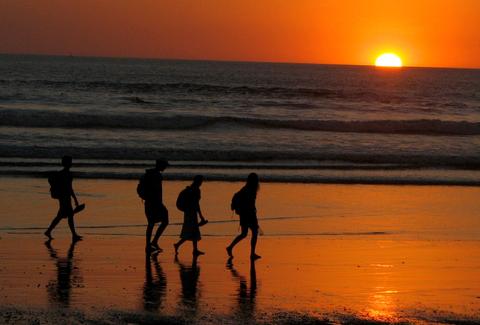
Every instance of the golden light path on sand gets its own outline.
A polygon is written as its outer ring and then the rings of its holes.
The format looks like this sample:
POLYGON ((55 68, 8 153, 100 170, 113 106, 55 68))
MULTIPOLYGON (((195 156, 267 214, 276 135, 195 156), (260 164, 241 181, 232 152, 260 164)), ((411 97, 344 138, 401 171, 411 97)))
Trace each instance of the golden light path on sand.
POLYGON ((194 263, 188 242, 180 251, 179 262, 174 261, 172 244, 178 240, 180 213, 174 209, 176 194, 186 186, 187 182, 164 182, 165 203, 171 212, 171 223, 160 245, 166 250, 155 259, 146 260, 144 253, 144 218, 142 206, 135 194, 136 181, 76 180, 78 196, 87 203, 87 209, 76 219, 79 231, 86 239, 71 247, 65 222, 56 232, 49 248, 44 243, 41 225, 47 225, 56 209, 55 202, 49 198, 44 179, 3 178, 0 196, 0 256, 2 263, 0 270, 0 304, 25 308, 49 308, 53 306, 83 311, 100 311, 119 310, 142 314, 146 311, 159 315, 190 317, 235 317, 261 320, 278 312, 297 313, 329 318, 346 317, 385 321, 414 321, 424 319, 441 322, 440 316, 457 320, 478 319, 480 282, 479 204, 480 187, 289 184, 262 184, 258 200, 260 224, 266 235, 259 237, 258 252, 262 256, 253 269, 248 259, 249 238, 238 245, 231 267, 227 263, 225 247, 238 231, 238 220, 232 217, 227 204, 240 183, 206 182, 202 187, 202 210, 211 223, 202 228, 202 239, 198 246, 207 253, 194 263), (95 225, 135 225, 139 226, 96 228, 95 225), (273 216, 290 217, 284 220, 266 219, 273 216), (26 204, 8 204, 15 199, 26 204))

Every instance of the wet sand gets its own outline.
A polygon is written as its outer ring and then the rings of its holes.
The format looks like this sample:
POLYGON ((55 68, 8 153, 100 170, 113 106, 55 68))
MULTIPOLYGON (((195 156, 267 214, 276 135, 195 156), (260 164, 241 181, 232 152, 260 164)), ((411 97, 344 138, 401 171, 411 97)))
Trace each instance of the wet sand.
POLYGON ((182 247, 178 261, 174 257, 172 245, 181 229, 177 224, 181 219, 173 204, 176 195, 187 183, 167 181, 165 201, 171 212, 171 225, 161 242, 164 252, 151 257, 144 255, 143 214, 135 193, 136 183, 130 181, 80 180, 76 183, 80 198, 87 203, 87 208, 76 220, 85 240, 71 246, 65 222, 54 234, 55 239, 46 244, 40 228, 49 222, 56 209, 54 201, 49 198, 45 179, 3 178, 0 196, 0 302, 2 323, 51 323, 134 324, 195 322, 200 323, 306 323, 310 322, 357 323, 373 322, 454 323, 474 324, 480 322, 480 253, 479 188, 459 187, 444 187, 263 184, 258 203, 260 222, 265 235, 259 238, 258 253, 263 257, 252 265, 248 258, 248 239, 239 244, 232 262, 228 263, 225 248, 239 227, 228 211, 229 198, 240 183, 206 183, 203 192, 203 210, 212 222, 202 228, 203 238, 199 245, 207 254, 193 261, 189 242, 182 247), (116 223, 126 227, 115 228, 116 223))

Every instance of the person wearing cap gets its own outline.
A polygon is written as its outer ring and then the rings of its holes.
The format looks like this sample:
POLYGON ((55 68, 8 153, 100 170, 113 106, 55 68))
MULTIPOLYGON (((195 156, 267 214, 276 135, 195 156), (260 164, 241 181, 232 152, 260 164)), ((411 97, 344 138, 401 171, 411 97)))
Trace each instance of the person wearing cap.
POLYGON ((168 161, 160 159, 157 159, 155 168, 147 169, 145 173, 142 177, 143 178, 145 193, 144 198, 145 214, 148 222, 146 230, 146 252, 162 251, 158 244, 159 239, 169 223, 168 211, 163 202, 162 184, 163 178, 162 173, 169 165, 168 161), (154 227, 156 223, 160 223, 152 241, 151 238, 154 227))
POLYGON ((82 239, 82 237, 76 233, 74 222, 74 211, 72 207, 71 198, 73 198, 76 207, 80 207, 72 185, 73 177, 70 169, 72 166, 72 157, 68 156, 64 156, 62 159, 62 163, 63 169, 52 174, 49 178, 49 182, 51 185, 51 190, 50 188, 52 198, 57 199, 59 203, 59 209, 56 216, 52 221, 50 225, 44 234, 48 237, 48 240, 53 239, 51 234, 54 229, 62 219, 67 218, 69 227, 72 234, 72 241, 77 241, 82 239))

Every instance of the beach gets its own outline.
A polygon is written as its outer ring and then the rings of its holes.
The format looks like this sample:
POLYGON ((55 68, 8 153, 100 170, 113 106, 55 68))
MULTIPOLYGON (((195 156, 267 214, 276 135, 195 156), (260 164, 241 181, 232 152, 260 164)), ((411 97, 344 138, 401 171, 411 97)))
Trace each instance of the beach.
POLYGON ((0 323, 47 323, 90 324, 217 323, 308 323, 417 323, 480 324, 480 126, 479 69, 467 69, 406 67, 391 69, 368 66, 148 59, 0 54, 0 309, 0 323), (155 164, 155 159, 167 159, 171 165, 164 171, 163 200, 170 213, 170 223, 160 241, 163 253, 145 257, 145 210, 136 190, 139 177, 155 164), (72 246, 67 221, 62 221, 48 244, 43 233, 57 212, 57 202, 50 197, 47 179, 51 172, 59 169, 62 156, 73 156, 74 189, 86 209, 74 217, 78 231, 85 239, 72 246), (261 231, 256 252, 263 257, 251 265, 249 258, 249 237, 235 247, 233 260, 228 262, 225 248, 239 232, 239 218, 229 210, 232 197, 252 171, 259 175, 261 184, 256 203, 261 231), (190 242, 181 247, 178 261, 174 260, 173 244, 179 237, 183 215, 175 206, 178 193, 197 175, 203 175, 201 207, 209 223, 202 228, 199 249, 207 253, 193 261, 190 242))
POLYGON ((160 242, 162 253, 146 257, 144 251, 145 218, 142 204, 135 191, 137 181, 131 180, 79 179, 74 184, 79 199, 88 207, 76 217, 76 226, 85 239, 72 246, 65 220, 53 234, 55 239, 48 243, 42 233, 56 212, 56 202, 50 198, 46 180, 41 178, 3 177, 0 181, 0 259, 0 303, 3 323, 59 322, 97 324, 148 324, 160 321, 168 323, 364 323, 453 323, 472 324, 480 322, 480 221, 479 188, 465 186, 351 185, 275 183, 262 183, 257 202, 259 221, 263 234, 259 239, 257 251, 262 257, 252 265, 248 257, 249 239, 242 241, 234 251, 235 258, 228 263, 225 248, 238 231, 238 220, 229 209, 231 196, 243 183, 206 181, 202 187, 202 210, 210 222, 201 229, 203 237, 198 246, 207 253, 193 261, 189 242, 182 247, 177 262, 174 258, 173 244, 178 238, 182 216, 175 206, 176 196, 189 182, 168 180, 164 184, 164 201, 170 212, 170 224, 160 242))

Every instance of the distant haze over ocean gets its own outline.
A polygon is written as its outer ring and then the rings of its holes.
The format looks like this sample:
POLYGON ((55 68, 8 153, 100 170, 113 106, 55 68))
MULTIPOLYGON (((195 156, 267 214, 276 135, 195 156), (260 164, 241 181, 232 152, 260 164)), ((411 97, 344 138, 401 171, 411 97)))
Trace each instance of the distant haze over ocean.
POLYGON ((58 157, 69 153, 76 158, 78 175, 83 177, 134 178, 157 156, 172 160, 174 166, 165 174, 168 179, 183 179, 200 172, 212 180, 241 180, 250 170, 257 170, 264 179, 272 181, 347 183, 443 184, 480 185, 480 70, 411 68, 387 69, 359 66, 156 60, 0 55, 0 175, 42 175, 46 171, 57 168, 58 157))

